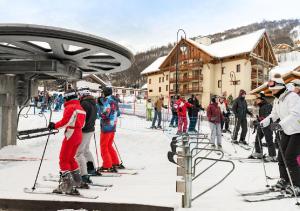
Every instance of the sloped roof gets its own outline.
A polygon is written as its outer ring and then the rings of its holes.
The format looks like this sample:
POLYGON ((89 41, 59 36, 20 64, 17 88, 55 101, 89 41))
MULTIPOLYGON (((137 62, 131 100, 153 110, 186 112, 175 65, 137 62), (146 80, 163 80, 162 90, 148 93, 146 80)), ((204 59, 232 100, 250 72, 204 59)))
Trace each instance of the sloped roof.
POLYGON ((141 72, 141 75, 152 73, 160 71, 159 70, 160 65, 163 63, 167 56, 163 56, 156 59, 156 60, 141 72))
POLYGON ((263 36, 266 31, 264 30, 266 29, 262 29, 257 31, 244 35, 233 38, 218 42, 216 42, 210 45, 204 45, 190 39, 186 40, 191 43, 207 53, 213 57, 220 58, 222 58, 251 52, 257 45, 260 40, 263 36))

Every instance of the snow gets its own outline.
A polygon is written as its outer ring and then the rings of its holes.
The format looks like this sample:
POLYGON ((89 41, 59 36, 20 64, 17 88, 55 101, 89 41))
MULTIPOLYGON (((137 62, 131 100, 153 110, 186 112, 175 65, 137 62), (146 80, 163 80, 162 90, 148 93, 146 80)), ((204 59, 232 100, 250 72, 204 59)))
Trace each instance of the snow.
POLYGON ((159 68, 160 66, 164 61, 167 57, 168 56, 164 56, 160 57, 157 59, 151 64, 141 72, 141 75, 143 75, 156 72, 160 71, 159 68))
POLYGON ((290 34, 293 41, 295 41, 300 40, 300 25, 299 25, 295 27, 290 31, 290 34))
POLYGON ((190 42, 207 53, 213 57, 222 58, 241 54, 251 52, 255 47, 266 31, 263 29, 248 34, 225 40, 224 41, 216 42, 210 45, 204 45, 196 42, 190 39, 186 39, 190 42))
MULTIPOLYGON (((258 163, 242 163, 235 161, 236 167, 234 173, 218 186, 192 203, 192 209, 181 209, 181 195, 175 192, 175 182, 181 178, 176 176, 176 166, 168 161, 166 155, 170 148, 170 141, 176 130, 166 131, 146 129, 151 123, 135 116, 122 115, 118 122, 118 127, 115 140, 125 165, 130 166, 145 166, 145 170, 140 170, 138 175, 124 175, 118 178, 93 178, 94 182, 105 183, 113 183, 113 187, 104 192, 93 188, 89 190, 81 190, 85 193, 100 194, 98 199, 93 200, 47 195, 36 195, 26 194, 21 190, 25 187, 32 187, 39 163, 35 161, 21 162, 0 162, 0 176, 3 180, 0 184, 0 197, 3 198, 47 200, 86 201, 143 204, 170 206, 175 207, 179 211, 197 211, 201 210, 210 211, 222 210, 227 211, 251 211, 255 210, 274 211, 280 211, 285 210, 294 211, 298 210, 293 199, 288 199, 259 203, 247 203, 237 194, 236 190, 254 190, 263 189, 265 185, 263 166, 258 163)), ((58 174, 58 157, 63 135, 63 130, 58 134, 50 137, 38 182, 55 186, 56 182, 44 182, 41 177, 49 173, 58 174)), ((21 156, 34 157, 40 157, 46 141, 46 137, 35 139, 19 141, 17 146, 7 146, 0 150, 1 157, 17 157, 21 156)), ((193 196, 202 191, 222 178, 231 167, 227 164, 218 163, 193 183, 193 196)), ((30 116, 26 118, 21 117, 19 129, 27 129, 45 126, 45 119, 38 116, 30 116)), ((235 156, 248 156, 250 152, 237 147, 237 154, 234 153, 233 145, 223 139, 224 150, 235 156)), ((278 177, 278 166, 274 163, 266 163, 266 170, 269 176, 278 177)), ((197 169, 198 173, 211 163, 207 161, 202 161, 197 169)), ((97 147, 99 150, 99 121, 96 123, 96 135, 97 147)), ((208 132, 207 122, 202 121, 200 132, 208 132)), ((53 121, 61 119, 62 112, 54 112, 53 121)), ((254 135, 248 134, 246 141, 254 142, 254 135)), ((94 143, 90 143, 91 150, 95 158, 94 143)), ((209 157, 219 157, 213 152, 209 157)), ((208 153, 203 151, 200 155, 205 155, 208 153)), ((49 112, 45 115, 49 118, 49 112)), ((270 181, 271 185, 276 181, 270 181)))

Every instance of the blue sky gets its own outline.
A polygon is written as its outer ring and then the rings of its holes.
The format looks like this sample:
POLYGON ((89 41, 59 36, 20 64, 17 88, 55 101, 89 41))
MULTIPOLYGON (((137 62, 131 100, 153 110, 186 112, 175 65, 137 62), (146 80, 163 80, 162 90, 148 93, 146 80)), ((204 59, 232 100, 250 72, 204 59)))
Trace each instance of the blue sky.
POLYGON ((177 28, 183 28, 187 32, 187 36, 190 37, 224 31, 224 30, 264 20, 275 20, 293 18, 300 18, 299 7, 300 9, 300 0, 188 0, 91 0, 0 0, 0 23, 28 23, 55 26, 73 29, 90 33, 110 39, 126 46, 135 52, 176 41, 177 28))

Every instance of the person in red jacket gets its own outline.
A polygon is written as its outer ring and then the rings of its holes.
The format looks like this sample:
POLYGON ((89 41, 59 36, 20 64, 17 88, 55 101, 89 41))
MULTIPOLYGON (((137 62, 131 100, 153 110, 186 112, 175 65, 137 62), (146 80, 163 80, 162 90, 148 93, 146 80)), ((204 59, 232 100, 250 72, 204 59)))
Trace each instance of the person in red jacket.
POLYGON ((193 105, 187 102, 186 101, 184 97, 180 97, 176 102, 174 106, 174 107, 177 111, 178 119, 178 128, 177 135, 181 135, 182 133, 186 133, 187 129, 187 108, 191 108, 193 105))
POLYGON ((59 159, 60 172, 60 176, 59 187, 52 191, 55 193, 64 193, 72 195, 78 195, 79 193, 75 187, 80 185, 81 181, 81 176, 79 170, 79 166, 75 158, 76 153, 79 146, 82 140, 82 129, 85 124, 86 113, 81 106, 76 91, 73 89, 69 89, 64 95, 65 102, 64 105, 64 111, 63 118, 57 123, 49 122, 49 129, 58 129, 64 127, 66 128, 64 134, 65 136, 62 143, 59 159))
POLYGON ((221 148, 222 150, 222 143, 221 139, 222 137, 221 126, 221 122, 223 119, 223 115, 222 115, 220 107, 218 106, 217 97, 218 96, 214 96, 211 98, 211 102, 207 109, 207 116, 209 123, 209 124, 211 131, 211 137, 210 142, 212 145, 212 147, 215 147, 215 139, 217 139, 217 144, 220 150, 221 148))

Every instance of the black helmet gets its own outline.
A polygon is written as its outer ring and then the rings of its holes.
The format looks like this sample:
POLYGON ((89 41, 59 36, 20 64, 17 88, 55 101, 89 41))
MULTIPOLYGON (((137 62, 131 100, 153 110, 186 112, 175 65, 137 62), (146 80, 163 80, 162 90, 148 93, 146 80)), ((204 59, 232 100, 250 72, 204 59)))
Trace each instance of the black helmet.
POLYGON ((78 99, 78 94, 77 96, 76 90, 72 89, 67 90, 64 94, 64 99, 67 101, 74 99, 78 99))
POLYGON ((112 95, 112 88, 110 87, 106 87, 104 88, 103 89, 103 93, 105 97, 112 95))

